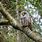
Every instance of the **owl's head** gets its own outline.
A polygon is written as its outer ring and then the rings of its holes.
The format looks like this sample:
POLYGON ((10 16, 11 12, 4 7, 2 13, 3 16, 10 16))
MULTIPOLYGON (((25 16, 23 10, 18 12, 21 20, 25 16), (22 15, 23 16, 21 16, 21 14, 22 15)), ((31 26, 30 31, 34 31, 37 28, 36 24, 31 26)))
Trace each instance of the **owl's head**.
POLYGON ((23 16, 29 13, 26 11, 22 11, 21 14, 23 16))

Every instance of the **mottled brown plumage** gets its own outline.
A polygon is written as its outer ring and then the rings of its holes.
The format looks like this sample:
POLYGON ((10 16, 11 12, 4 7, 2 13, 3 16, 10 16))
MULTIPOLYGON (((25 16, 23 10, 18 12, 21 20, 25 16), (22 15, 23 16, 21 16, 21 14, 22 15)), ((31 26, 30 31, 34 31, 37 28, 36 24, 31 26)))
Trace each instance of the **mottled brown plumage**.
POLYGON ((26 13, 24 14, 25 13, 21 14, 21 21, 22 27, 28 27, 32 30, 31 20, 31 16, 28 16, 30 15, 26 13))

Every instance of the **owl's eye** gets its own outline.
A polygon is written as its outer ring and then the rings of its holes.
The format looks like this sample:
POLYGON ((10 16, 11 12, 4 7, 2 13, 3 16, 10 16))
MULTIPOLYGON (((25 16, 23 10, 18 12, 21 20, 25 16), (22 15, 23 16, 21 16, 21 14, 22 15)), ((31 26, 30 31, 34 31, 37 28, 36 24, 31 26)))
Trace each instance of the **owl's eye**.
POLYGON ((24 14, 26 14, 25 11, 24 14))
POLYGON ((23 16, 25 15, 24 13, 23 16))
POLYGON ((21 14, 24 16, 26 13, 21 14))

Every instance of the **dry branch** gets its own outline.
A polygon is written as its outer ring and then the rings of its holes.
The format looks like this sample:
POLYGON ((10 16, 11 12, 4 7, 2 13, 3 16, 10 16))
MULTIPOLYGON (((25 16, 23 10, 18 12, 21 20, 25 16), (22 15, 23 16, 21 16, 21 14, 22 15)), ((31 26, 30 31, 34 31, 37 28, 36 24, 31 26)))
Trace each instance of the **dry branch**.
POLYGON ((0 25, 10 25, 8 20, 2 19, 0 21, 0 25))
POLYGON ((37 42, 42 42, 42 38, 38 35, 32 31, 28 28, 22 28, 19 22, 16 20, 6 11, 1 2, 0 1, 1 10, 0 10, 3 14, 9 21, 12 26, 17 29, 21 30, 23 32, 29 37, 37 42))

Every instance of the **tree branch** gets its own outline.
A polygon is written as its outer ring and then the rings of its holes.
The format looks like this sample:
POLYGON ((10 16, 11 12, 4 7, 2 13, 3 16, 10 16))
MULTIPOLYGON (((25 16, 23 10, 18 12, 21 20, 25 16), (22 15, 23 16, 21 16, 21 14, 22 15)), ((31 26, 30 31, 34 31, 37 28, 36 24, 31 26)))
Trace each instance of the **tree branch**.
POLYGON ((10 25, 9 21, 4 19, 1 19, 0 21, 0 25, 10 25))
POLYGON ((28 28, 21 28, 21 27, 20 23, 16 20, 6 11, 1 2, 0 1, 1 10, 0 10, 3 14, 10 22, 11 25, 16 29, 18 29, 25 33, 26 35, 37 42, 42 42, 42 38, 38 35, 32 31, 28 28))

